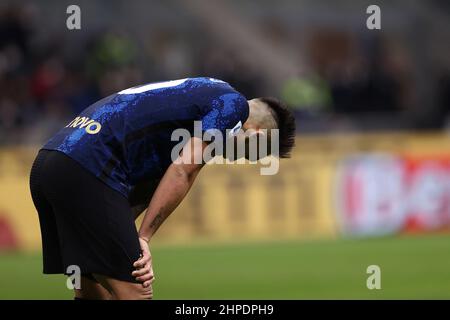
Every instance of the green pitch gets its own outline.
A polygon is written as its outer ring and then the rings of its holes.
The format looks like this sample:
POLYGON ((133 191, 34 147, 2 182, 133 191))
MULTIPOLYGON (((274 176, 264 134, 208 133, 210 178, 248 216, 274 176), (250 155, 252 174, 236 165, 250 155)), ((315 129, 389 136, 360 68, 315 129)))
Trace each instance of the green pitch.
MULTIPOLYGON (((180 247, 157 246, 153 248, 154 266, 157 279, 154 286, 155 299, 323 299, 395 299, 414 299, 425 298, 450 299, 450 235, 400 237, 392 238, 340 240, 335 241, 287 242, 207 246, 203 245, 180 247), (366 267, 373 264, 381 266, 381 290, 368 290, 366 286, 366 267)), ((0 257, 0 299, 72 299, 72 294, 65 286, 65 278, 61 276, 44 276, 40 273, 41 267, 40 255, 4 254, 0 257)))

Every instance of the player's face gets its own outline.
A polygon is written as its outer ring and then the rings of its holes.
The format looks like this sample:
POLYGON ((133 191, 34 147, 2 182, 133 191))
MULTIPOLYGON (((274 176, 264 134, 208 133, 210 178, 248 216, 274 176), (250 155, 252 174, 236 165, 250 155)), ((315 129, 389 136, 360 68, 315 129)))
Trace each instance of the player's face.
MULTIPOLYGON (((244 157, 249 160, 259 160, 259 150, 256 149, 259 145, 258 143, 254 143, 256 138, 266 138, 266 133, 261 128, 259 119, 267 112, 267 108, 266 104, 262 102, 256 98, 257 99, 248 100, 249 106, 249 116, 246 122, 242 126, 242 127, 234 137, 235 143, 235 151, 234 155, 238 154, 237 153, 237 145, 245 145, 245 153, 244 157)), ((235 158, 229 157, 230 160, 236 160, 235 158)))
MULTIPOLYGON (((247 130, 243 129, 240 130, 237 135, 233 137, 235 141, 234 142, 235 149, 234 155, 238 155, 237 148, 238 145, 245 145, 244 157, 248 160, 254 161, 259 160, 259 155, 260 153, 258 149, 260 145, 257 141, 257 139, 265 139, 265 134, 260 129, 256 130, 252 128, 247 128, 247 130)), ((236 158, 228 158, 231 160, 236 160, 236 158)))

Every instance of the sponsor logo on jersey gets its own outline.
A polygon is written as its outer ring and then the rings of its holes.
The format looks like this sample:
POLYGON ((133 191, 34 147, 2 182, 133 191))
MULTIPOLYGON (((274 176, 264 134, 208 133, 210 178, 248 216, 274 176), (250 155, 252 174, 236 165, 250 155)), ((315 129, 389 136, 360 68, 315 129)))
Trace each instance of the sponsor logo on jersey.
POLYGON ((76 118, 72 120, 69 124, 64 127, 68 127, 84 129, 89 134, 96 134, 101 131, 101 127, 102 127, 100 123, 88 118, 89 117, 83 117, 77 116, 76 118))

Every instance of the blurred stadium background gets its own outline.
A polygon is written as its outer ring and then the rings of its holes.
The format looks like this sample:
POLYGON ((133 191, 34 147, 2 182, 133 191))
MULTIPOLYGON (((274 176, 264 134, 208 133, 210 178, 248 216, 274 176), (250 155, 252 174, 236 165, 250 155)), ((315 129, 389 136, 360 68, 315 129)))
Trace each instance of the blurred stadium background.
POLYGON ((450 117, 450 6, 448 1, 375 1, 381 8, 382 30, 368 30, 366 9, 373 1, 290 0, 230 1, 15 1, 1 0, 0 5, 0 299, 71 299, 72 293, 66 289, 64 276, 45 276, 41 274, 39 223, 28 190, 28 176, 32 160, 42 142, 89 104, 115 91, 141 83, 203 75, 219 78, 229 82, 249 98, 264 95, 278 96, 296 112, 298 130, 297 147, 292 158, 281 162, 280 174, 260 177, 258 166, 210 166, 204 171, 188 198, 160 230, 152 246, 156 273, 155 298, 327 298, 450 298, 450 117), (366 268, 373 264, 380 265, 382 273, 382 290, 368 290, 366 268), (66 9, 71 3, 81 6, 81 30, 68 31, 66 9))

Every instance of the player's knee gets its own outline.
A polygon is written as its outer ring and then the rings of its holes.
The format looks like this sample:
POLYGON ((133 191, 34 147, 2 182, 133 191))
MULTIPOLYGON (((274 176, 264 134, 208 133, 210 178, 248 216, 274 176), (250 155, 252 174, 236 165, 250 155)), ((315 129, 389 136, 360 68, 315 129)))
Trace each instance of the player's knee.
POLYGON ((145 287, 141 284, 138 284, 134 287, 137 287, 136 290, 135 294, 137 294, 139 300, 151 300, 153 297, 153 290, 151 285, 147 287, 145 287))
POLYGON ((80 290, 75 290, 75 300, 110 300, 112 299, 112 295, 108 292, 100 291, 80 290))
POLYGON ((152 286, 145 287, 140 283, 136 283, 119 280, 98 274, 94 274, 95 278, 106 288, 110 291, 112 295, 112 299, 119 300, 151 300, 153 297, 153 291, 152 286))
POLYGON ((153 299, 153 291, 152 286, 145 287, 144 288, 142 284, 130 284, 126 290, 118 290, 118 291, 114 293, 115 297, 120 300, 149 300, 153 299))
POLYGON ((90 278, 83 276, 81 278, 81 289, 75 289, 75 298, 82 300, 107 300, 111 299, 111 295, 109 291, 104 288, 100 283, 96 282, 93 278, 90 278))

